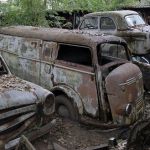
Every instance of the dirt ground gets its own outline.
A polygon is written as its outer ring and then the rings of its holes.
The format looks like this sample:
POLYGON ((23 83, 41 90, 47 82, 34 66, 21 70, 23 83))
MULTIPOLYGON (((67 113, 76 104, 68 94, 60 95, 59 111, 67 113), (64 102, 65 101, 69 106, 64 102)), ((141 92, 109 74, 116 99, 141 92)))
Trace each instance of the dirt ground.
POLYGON ((101 146, 99 145, 104 144, 108 143, 108 139, 112 137, 117 137, 120 132, 120 130, 107 130, 107 131, 89 127, 82 125, 76 122, 73 122, 69 120, 65 120, 58 117, 57 117, 55 121, 55 125, 53 126, 48 134, 37 140, 33 143, 36 149, 37 150, 53 150, 51 149, 59 150, 63 149, 72 150, 82 150, 90 147, 97 146, 101 146))
MULTIPOLYGON (((38 139, 33 143, 36 149, 37 150, 83 150, 89 150, 93 149, 90 147, 99 146, 102 144, 108 144, 108 142, 109 138, 114 137, 117 139, 119 139, 123 137, 127 137, 127 133, 128 129, 107 130, 101 130, 98 128, 91 127, 75 122, 69 120, 63 119, 57 116, 55 116, 55 123, 53 127, 51 129, 49 133, 41 138, 38 139)), ((149 116, 150 112, 150 95, 147 95, 145 99, 146 101, 146 116, 149 116)), ((124 140, 123 142, 119 140, 119 141, 122 145, 116 150, 120 150, 120 148, 124 147, 124 140)))

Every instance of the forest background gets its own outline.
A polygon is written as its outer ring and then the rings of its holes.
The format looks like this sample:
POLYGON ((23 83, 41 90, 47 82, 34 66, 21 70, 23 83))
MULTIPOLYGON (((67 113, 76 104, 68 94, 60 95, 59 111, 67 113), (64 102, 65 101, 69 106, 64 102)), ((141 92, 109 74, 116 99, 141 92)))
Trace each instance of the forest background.
MULTIPOLYGON (((53 27, 55 22, 55 26, 57 26, 61 27, 64 21, 64 18, 57 15, 58 10, 59 11, 66 11, 71 14, 74 10, 77 11, 86 11, 90 12, 101 11, 112 10, 116 10, 119 8, 126 6, 136 5, 141 1, 139 0, 8 0, 5 3, 1 0, 0 3, 0 26, 17 25, 25 25, 38 26, 53 27), (52 19, 45 19, 47 18, 54 18, 52 19)), ((150 0, 145 0, 149 3, 150 3, 150 0)))

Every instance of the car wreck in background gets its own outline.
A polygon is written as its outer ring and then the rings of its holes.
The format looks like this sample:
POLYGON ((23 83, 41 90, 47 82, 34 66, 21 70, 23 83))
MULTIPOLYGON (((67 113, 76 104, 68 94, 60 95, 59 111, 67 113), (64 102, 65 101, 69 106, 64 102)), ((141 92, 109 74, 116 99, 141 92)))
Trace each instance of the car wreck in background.
POLYGON ((118 11, 110 11, 100 12, 90 13, 84 16, 83 19, 78 28, 80 30, 90 31, 89 30, 95 31, 95 33, 99 33, 99 31, 102 35, 103 33, 107 34, 110 34, 118 36, 124 38, 127 42, 133 54, 144 54, 149 53, 150 47, 150 39, 149 34, 150 30, 150 26, 146 24, 144 20, 142 18, 137 12, 128 10, 122 10, 118 11))
POLYGON ((44 116, 50 117, 54 111, 55 106, 54 99, 54 95, 49 91, 39 86, 21 79, 13 75, 12 75, 2 57, 0 55, 0 149, 3 149, 5 144, 9 141, 17 137, 21 134, 27 129, 34 127, 35 124, 41 124, 42 118, 44 118, 44 116))
POLYGON ((144 112, 143 87, 142 73, 137 66, 126 60, 129 56, 128 55, 127 46, 125 41, 118 37, 112 36, 96 36, 88 34, 83 34, 80 32, 68 31, 70 30, 55 29, 41 28, 25 26, 17 26, 15 27, 6 27, 0 29, 0 51, 13 73, 25 79, 36 83, 52 91, 56 97, 56 111, 61 115, 85 123, 89 123, 104 128, 112 128, 120 126, 126 126, 132 124, 142 117, 144 112), (103 53, 112 53, 116 51, 120 58, 107 56, 103 55, 103 53))
POLYGON ((121 10, 119 11, 110 11, 100 12, 90 13, 84 16, 83 20, 80 24, 78 28, 80 30, 87 33, 102 34, 108 34, 115 35, 121 37, 126 40, 127 43, 133 57, 133 61, 139 66, 143 74, 144 82, 145 89, 149 91, 150 89, 150 26, 146 24, 144 20, 142 18, 138 13, 134 11, 125 10, 121 10))

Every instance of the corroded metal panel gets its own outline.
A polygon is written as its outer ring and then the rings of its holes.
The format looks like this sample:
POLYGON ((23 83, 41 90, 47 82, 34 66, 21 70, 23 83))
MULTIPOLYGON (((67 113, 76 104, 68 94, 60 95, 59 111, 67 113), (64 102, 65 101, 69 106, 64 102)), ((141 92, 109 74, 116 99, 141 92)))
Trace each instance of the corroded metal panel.
POLYGON ((35 83, 39 84, 40 72, 40 64, 41 46, 41 40, 26 38, 26 39, 21 37, 5 36, 0 35, 0 40, 1 38, 0 45, 0 49, 3 51, 2 54, 6 60, 6 61, 9 66, 11 71, 17 75, 23 77, 21 78, 26 79, 35 83))
POLYGON ((43 41, 55 42, 62 43, 66 43, 70 44, 86 46, 91 47, 95 45, 99 44, 103 42, 110 42, 115 41, 120 43, 120 42, 124 43, 126 42, 122 39, 116 36, 106 35, 100 33, 94 35, 86 33, 84 35, 82 31, 76 31, 60 29, 52 28, 35 27, 27 26, 14 26, 12 27, 8 27, 0 28, 0 34, 3 35, 10 35, 14 37, 19 37, 35 39, 40 39, 43 41), (101 36, 103 38, 98 38, 101 36))
POLYGON ((54 65, 53 73, 54 77, 54 81, 55 83, 64 84, 68 85, 78 93, 79 93, 80 97, 81 97, 85 112, 83 113, 88 114, 94 117, 98 117, 98 102, 97 91, 95 81, 95 75, 96 74, 92 73, 92 68, 88 67, 82 68, 82 70, 79 66, 81 65, 76 65, 79 67, 73 67, 66 63, 67 64, 62 65, 61 63, 58 63, 54 65))
POLYGON ((53 76, 53 71, 52 73, 53 68, 52 64, 47 62, 41 62, 41 68, 40 72, 41 70, 40 77, 40 85, 50 90, 53 86, 52 80, 51 80, 53 76))
POLYGON ((128 64, 124 64, 115 69, 107 76, 106 81, 106 88, 110 105, 112 114, 114 121, 114 122, 122 124, 130 124, 132 123, 139 118, 142 113, 143 115, 143 108, 144 104, 143 99, 143 86, 142 75, 138 67, 130 63, 126 63, 128 64), (128 116, 125 115, 125 111, 127 104, 131 104, 132 106, 132 111, 130 115, 128 116))
POLYGON ((40 78, 39 80, 40 76, 40 62, 35 60, 26 59, 22 58, 18 58, 18 73, 17 75, 21 77, 22 77, 22 78, 35 83, 38 84, 39 84, 40 80, 39 82, 40 78))
POLYGON ((4 35, 0 34, 0 49, 5 51, 9 51, 10 53, 17 54, 20 56, 34 59, 39 59, 40 57, 40 52, 39 52, 41 44, 41 40, 29 38, 17 37, 12 36, 8 35, 4 35))
MULTIPOLYGON (((41 63, 41 76, 40 81, 42 86, 46 88, 51 89, 54 85, 52 84, 56 84, 56 86, 61 87, 61 84, 65 84, 65 85, 70 87, 76 92, 74 93, 78 93, 82 100, 83 101, 77 101, 78 99, 78 97, 75 99, 74 100, 77 104, 79 107, 83 105, 84 107, 85 113, 87 113, 95 117, 98 115, 98 104, 97 91, 95 81, 94 73, 91 72, 91 71, 79 68, 74 69, 68 65, 54 64, 54 65, 46 63, 42 62, 44 63, 41 63), (84 103, 82 104, 78 104, 79 103, 84 103), (53 82, 52 80, 53 77, 53 82)), ((71 91, 69 88, 67 92, 69 96, 69 94, 71 91)))
POLYGON ((54 60, 56 59, 56 55, 58 47, 58 43, 54 42, 43 42, 42 53, 42 57, 40 69, 40 85, 50 90, 53 86, 52 80, 53 76, 53 72, 52 71, 54 67, 54 60))
POLYGON ((21 39, 23 38, 19 37, 16 37, 18 38, 6 35, 1 35, 0 33, 0 49, 7 50, 8 50, 12 53, 18 53, 18 51, 21 47, 21 39))

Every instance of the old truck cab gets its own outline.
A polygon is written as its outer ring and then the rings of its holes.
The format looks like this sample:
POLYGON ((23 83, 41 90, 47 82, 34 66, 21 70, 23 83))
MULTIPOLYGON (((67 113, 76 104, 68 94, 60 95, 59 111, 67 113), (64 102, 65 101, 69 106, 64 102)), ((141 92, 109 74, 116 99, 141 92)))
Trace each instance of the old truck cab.
POLYGON ((138 67, 127 60, 129 56, 128 54, 126 42, 122 39, 115 36, 83 34, 82 32, 59 29, 53 29, 22 26, 18 26, 16 27, 6 27, 0 29, 0 51, 12 71, 17 75, 25 79, 36 83, 50 90, 54 93, 56 102, 56 110, 61 116, 66 117, 83 122, 96 123, 100 126, 110 128, 132 124, 142 117, 144 111, 143 86, 142 73, 138 67), (113 56, 109 56, 110 52, 113 56))
POLYGON ((78 28, 80 30, 87 33, 93 33, 97 34, 98 33, 115 35, 121 37, 126 41, 131 52, 133 58, 133 62, 139 66, 143 74, 145 90, 150 91, 150 40, 150 27, 137 12, 128 10, 119 10, 117 11, 109 11, 90 13, 88 14, 83 17, 83 21, 80 24, 78 28))

